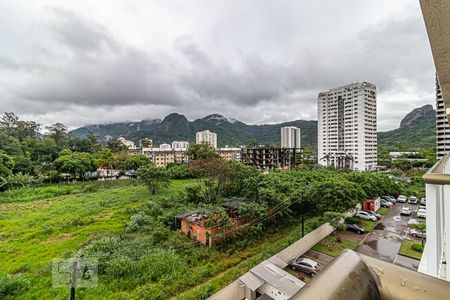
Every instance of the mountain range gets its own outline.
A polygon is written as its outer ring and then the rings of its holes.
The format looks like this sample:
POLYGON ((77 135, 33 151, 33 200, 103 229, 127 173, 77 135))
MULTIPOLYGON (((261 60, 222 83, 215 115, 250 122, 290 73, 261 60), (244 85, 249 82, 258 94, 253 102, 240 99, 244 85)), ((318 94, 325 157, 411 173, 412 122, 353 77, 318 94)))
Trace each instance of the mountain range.
MULTIPOLYGON (((248 144, 249 142, 256 141, 261 144, 266 144, 270 143, 279 144, 280 138, 280 128, 284 126, 295 126, 301 128, 302 146, 317 147, 317 120, 298 120, 275 124, 249 125, 237 120, 227 118, 218 114, 209 115, 203 118, 190 121, 183 115, 173 112, 162 120, 143 120, 139 122, 125 122, 97 125, 90 125, 73 130, 72 134, 79 137, 85 137, 90 133, 95 134, 102 142, 122 136, 137 143, 140 139, 147 138, 153 139, 154 144, 169 143, 175 140, 186 140, 190 142, 195 142, 195 132, 207 130, 217 133, 219 146, 235 146, 248 144)), ((435 111, 431 105, 426 105, 412 111, 403 118, 398 129, 378 133, 378 142, 380 147, 386 147, 390 146, 411 149, 434 147, 435 143, 434 127, 435 119, 435 111)))

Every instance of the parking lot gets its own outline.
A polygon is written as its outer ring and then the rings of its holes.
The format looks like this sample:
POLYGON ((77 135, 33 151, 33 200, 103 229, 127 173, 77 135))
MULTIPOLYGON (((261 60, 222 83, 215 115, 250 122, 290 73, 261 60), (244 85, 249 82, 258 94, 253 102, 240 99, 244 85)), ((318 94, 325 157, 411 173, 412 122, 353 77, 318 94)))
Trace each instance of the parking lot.
POLYGON ((401 244, 404 239, 418 239, 411 237, 408 233, 408 220, 415 217, 415 213, 419 206, 419 204, 397 203, 391 207, 389 211, 379 222, 371 233, 367 235, 360 245, 356 250, 357 252, 411 269, 417 270, 419 261, 408 257, 403 256, 398 254, 401 244), (402 207, 409 207, 412 211, 412 216, 402 216, 400 213, 402 207))

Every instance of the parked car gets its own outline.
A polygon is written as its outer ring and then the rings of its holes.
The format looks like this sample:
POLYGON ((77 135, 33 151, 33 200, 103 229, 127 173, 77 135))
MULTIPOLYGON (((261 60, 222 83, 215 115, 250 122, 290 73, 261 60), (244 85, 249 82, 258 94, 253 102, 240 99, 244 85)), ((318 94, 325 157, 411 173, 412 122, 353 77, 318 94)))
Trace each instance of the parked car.
POLYGON ((411 209, 407 207, 402 207, 400 214, 402 215, 406 215, 410 216, 411 214, 411 209))
POLYGON ((419 209, 417 212, 417 217, 422 218, 426 218, 426 209, 419 209))
POLYGON ((402 203, 406 203, 407 201, 407 197, 403 195, 399 195, 397 199, 397 202, 402 203))
POLYGON ((388 195, 386 196, 381 196, 380 198, 390 202, 394 204, 398 201, 393 197, 388 195))
POLYGON ((417 204, 418 202, 418 201, 417 197, 413 196, 410 196, 408 199, 408 203, 411 204, 417 204))
POLYGON ((365 211, 358 211, 358 212, 355 216, 359 218, 369 220, 376 221, 377 219, 376 217, 372 215, 365 211))
POLYGON ((408 225, 415 225, 420 223, 418 222, 417 219, 412 218, 408 220, 408 225))
POLYGON ((361 227, 355 224, 345 223, 346 227, 346 230, 354 232, 361 234, 364 234, 365 232, 364 228, 361 227))
POLYGON ((381 199, 380 204, 381 207, 390 208, 393 204, 393 203, 387 200, 383 199, 381 199))
POLYGON ((426 206, 426 198, 421 198, 420 205, 426 206))
POLYGON ((365 211, 368 213, 376 217, 378 220, 382 218, 382 215, 377 213, 373 211, 365 211))
POLYGON ((309 275, 313 277, 314 276, 320 271, 320 267, 319 263, 313 260, 306 258, 298 258, 298 259, 294 261, 291 265, 292 270, 302 272, 309 275))
POLYGON ((415 229, 411 229, 409 233, 410 233, 411 236, 416 237, 421 237, 426 238, 426 231, 422 231, 415 229))
POLYGON ((422 205, 420 205, 419 208, 420 209, 426 210, 426 206, 422 205))

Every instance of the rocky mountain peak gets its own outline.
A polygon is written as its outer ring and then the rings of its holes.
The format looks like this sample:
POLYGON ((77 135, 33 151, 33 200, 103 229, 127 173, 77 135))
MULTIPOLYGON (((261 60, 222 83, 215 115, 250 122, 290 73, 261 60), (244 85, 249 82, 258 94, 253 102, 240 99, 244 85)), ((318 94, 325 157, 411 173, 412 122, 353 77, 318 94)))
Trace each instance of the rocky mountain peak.
POLYGON ((415 109, 409 113, 401 120, 400 127, 401 128, 407 127, 419 120, 431 114, 435 115, 435 110, 431 104, 429 104, 415 109))

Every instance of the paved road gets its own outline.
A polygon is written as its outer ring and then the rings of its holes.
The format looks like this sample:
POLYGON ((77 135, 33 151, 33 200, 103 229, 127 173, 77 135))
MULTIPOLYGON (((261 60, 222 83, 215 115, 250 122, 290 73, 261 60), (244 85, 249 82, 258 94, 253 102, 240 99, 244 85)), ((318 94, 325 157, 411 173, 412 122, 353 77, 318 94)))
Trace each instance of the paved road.
POLYGON ((397 254, 404 238, 412 239, 409 235, 407 238, 408 225, 407 222, 411 217, 399 215, 402 207, 409 207, 414 213, 419 206, 405 203, 396 203, 377 225, 371 234, 369 234, 361 245, 356 250, 357 252, 395 264, 412 269, 417 269, 418 261, 413 259, 401 256, 397 254))

